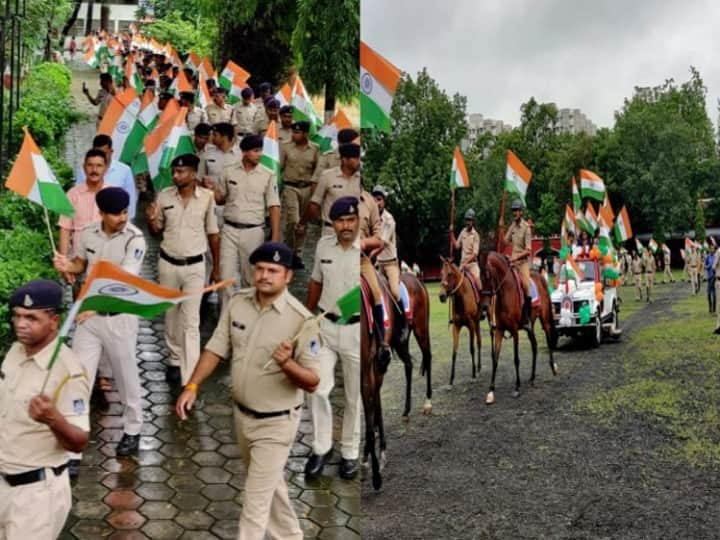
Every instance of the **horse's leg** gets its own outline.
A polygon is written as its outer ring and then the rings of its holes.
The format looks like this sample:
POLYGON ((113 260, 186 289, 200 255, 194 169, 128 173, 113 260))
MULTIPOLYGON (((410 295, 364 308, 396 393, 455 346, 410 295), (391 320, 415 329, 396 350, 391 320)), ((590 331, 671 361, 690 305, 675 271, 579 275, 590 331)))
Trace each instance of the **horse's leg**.
POLYGON ((527 331, 529 342, 530 340, 532 351, 532 363, 531 376, 529 382, 532 387, 534 384, 536 373, 537 344, 537 340, 534 331, 534 327, 531 326, 531 329, 527 331))
POLYGON ((431 374, 432 355, 431 352, 429 336, 429 329, 427 324, 422 335, 417 329, 414 329, 414 334, 417 342, 421 350, 422 354, 421 374, 424 374, 426 381, 426 398, 423 407, 423 414, 429 414, 432 410, 432 405, 431 401, 432 397, 431 374))
POLYGON ((453 324, 452 326, 453 348, 451 366, 451 370, 450 383, 451 387, 454 383, 455 369, 456 358, 459 341, 459 329, 457 325, 453 324))
POLYGON ((515 391, 511 395, 516 398, 520 396, 520 388, 519 365, 520 362, 519 357, 519 339, 518 332, 515 330, 513 333, 514 365, 515 363, 516 379, 515 391))
POLYGON ((382 406, 380 396, 380 391, 378 388, 376 403, 376 409, 375 407, 376 415, 375 422, 378 430, 380 455, 379 456, 379 470, 382 471, 387 461, 386 442, 384 430, 384 425, 382 413, 382 406))
POLYGON ((404 342, 398 344, 396 348, 397 353, 404 365, 406 385, 405 407, 402 416, 404 420, 408 420, 408 416, 410 411, 411 405, 412 379, 412 367, 413 367, 411 355, 409 351, 409 343, 406 339, 404 342))
POLYGON ((475 352, 475 333, 476 329, 474 324, 472 320, 468 321, 469 341, 470 354, 471 358, 472 370, 472 378, 475 379, 476 377, 475 352))
MULTIPOLYGON (((552 325, 552 321, 547 317, 543 317, 541 320, 546 339, 546 343, 548 348, 549 358, 549 362, 551 370, 554 376, 558 376, 558 370, 557 366, 554 361, 553 356, 553 351, 551 345, 552 325)), ((552 317, 552 313, 550 313, 550 317, 552 317)))
POLYGON ((478 376, 480 375, 481 369, 481 334, 480 323, 479 319, 475 321, 476 342, 477 344, 477 364, 478 376))
POLYGON ((492 372, 490 388, 486 398, 486 404, 489 405, 495 403, 495 397, 494 393, 495 387, 495 381, 497 368, 502 341, 502 332, 497 325, 493 331, 494 334, 492 350, 492 372))

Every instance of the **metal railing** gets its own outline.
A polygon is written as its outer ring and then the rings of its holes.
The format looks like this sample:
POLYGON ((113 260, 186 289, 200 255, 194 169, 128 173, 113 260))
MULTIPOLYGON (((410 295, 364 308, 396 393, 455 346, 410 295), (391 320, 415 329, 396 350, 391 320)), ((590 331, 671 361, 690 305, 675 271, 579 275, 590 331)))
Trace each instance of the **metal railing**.
POLYGON ((20 87, 22 67, 22 60, 27 53, 24 49, 22 35, 22 22, 26 15, 26 0, 5 0, 3 13, 0 19, 0 72, 2 76, 2 85, 0 89, 0 172, 4 172, 9 158, 17 151, 13 146, 13 117, 20 104, 20 87))

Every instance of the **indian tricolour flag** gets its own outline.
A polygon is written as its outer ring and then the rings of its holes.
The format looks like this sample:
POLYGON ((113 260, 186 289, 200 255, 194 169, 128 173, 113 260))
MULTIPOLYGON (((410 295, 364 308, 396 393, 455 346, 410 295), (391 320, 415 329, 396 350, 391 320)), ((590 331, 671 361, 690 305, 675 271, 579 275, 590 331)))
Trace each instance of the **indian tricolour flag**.
POLYGON ((340 316, 340 319, 336 322, 339 324, 346 324, 353 318, 360 316, 361 296, 361 291, 359 283, 340 297, 336 302, 340 316))
POLYGON ((636 239, 636 248, 638 252, 638 253, 642 254, 643 250, 644 252, 644 247, 640 240, 637 237, 636 239))
POLYGON ((114 81, 116 85, 121 85, 123 81, 124 77, 124 68, 122 54, 119 50, 115 50, 110 53, 111 57, 111 61, 108 67, 108 72, 112 76, 114 81))
POLYGON ((220 74, 217 81, 218 85, 226 89, 228 94, 228 103, 233 104, 241 100, 241 93, 242 89, 248 86, 246 81, 250 78, 250 73, 234 62, 230 60, 220 74))
POLYGON ((604 202, 605 192, 605 188, 604 181, 597 175, 593 172, 585 169, 580 169, 581 188, 582 196, 592 198, 601 202, 604 202))
POLYGON ((511 150, 507 150, 507 159, 505 185, 505 190, 518 196, 525 205, 525 197, 528 186, 531 180, 532 175, 530 171, 511 150))
POLYGON ((282 106, 290 105, 292 98, 292 89, 288 83, 285 83, 280 89, 274 96, 279 101, 282 106))
POLYGON ((576 213, 581 208, 582 204, 582 199, 578 190, 578 189, 575 177, 573 175, 572 180, 572 194, 573 208, 576 213))
POLYGON ((143 92, 144 86, 142 79, 137 71, 137 68, 134 61, 134 57, 131 55, 126 59, 125 70, 125 77, 131 87, 135 90, 138 95, 143 92))
POLYGON ((215 70, 208 56, 204 56, 197 71, 205 78, 215 78, 215 70))
POLYGON ((24 139, 19 153, 5 183, 5 187, 47 209, 63 215, 74 216, 74 209, 63 189, 50 169, 48 164, 26 127, 23 127, 24 139))
POLYGON ((185 154, 195 154, 195 149, 186 122, 187 108, 182 107, 177 115, 160 122, 157 128, 145 138, 144 149, 147 158, 148 170, 154 185, 156 192, 172 185, 170 162, 176 157, 185 154))
POLYGON ((607 212, 600 211, 598 218, 598 225, 599 229, 598 236, 598 245, 604 253, 610 253, 613 251, 613 247, 610 235, 611 224, 607 222, 607 212))
POLYGON ((269 123, 268 128, 264 136, 263 143, 263 151, 260 161, 260 165, 270 171, 275 177, 279 186, 281 181, 279 158, 279 143, 277 125, 274 120, 269 123))
POLYGON ((93 68, 99 68, 103 62, 107 60, 110 54, 110 53, 105 43, 101 41, 99 42, 93 39, 88 42, 88 49, 83 58, 86 64, 93 68))
POLYGON ((451 167, 450 184, 450 189, 461 188, 465 188, 469 187, 469 178, 461 151, 460 151, 459 147, 455 147, 453 154, 453 158, 451 167))
POLYGON ((577 224, 575 214, 572 208, 568 205, 566 205, 565 215, 563 224, 564 223, 567 231, 572 231, 577 237, 578 231, 577 224))
POLYGON ((168 90, 171 93, 177 98, 179 99, 180 93, 189 92, 194 94, 194 90, 191 84, 188 80, 183 70, 179 70, 178 75, 173 81, 168 90))
POLYGON ((198 105, 204 109, 211 103, 211 96, 207 85, 206 78, 201 76, 198 80, 198 86, 197 101, 198 105))
POLYGON ((615 217, 615 214, 612 208, 607 192, 606 192, 604 197, 604 201, 601 207, 602 210, 606 212, 606 216, 609 220, 609 224, 613 222, 615 217))
POLYGON ((323 123, 321 119, 317 114, 314 108, 311 100, 299 75, 295 79, 292 95, 291 104, 293 107, 293 119, 296 121, 306 121, 310 123, 310 137, 316 134, 318 129, 323 123))
POLYGON ((144 138, 147 133, 147 129, 138 119, 141 106, 141 102, 134 89, 130 87, 124 91, 116 94, 106 111, 98 128, 98 133, 110 136, 113 141, 113 147, 116 157, 123 163, 130 165, 142 147, 144 138))
POLYGON ((588 203, 586 207, 584 215, 587 226, 587 232, 593 236, 598 227, 598 218, 596 213, 591 203, 588 203))
POLYGON ((631 238, 633 235, 627 210, 624 205, 616 219, 614 229, 616 239, 619 243, 624 242, 631 238))
POLYGON ((151 93, 149 92, 145 92, 142 97, 140 111, 138 115, 138 119, 146 129, 149 134, 157 125, 160 112, 151 93))
POLYGON ((190 51, 185 62, 185 66, 190 68, 194 71, 198 71, 201 61, 197 54, 193 51, 190 51))
POLYGON ((321 151, 324 152, 333 148, 337 147, 337 134, 340 130, 352 127, 351 123, 342 109, 338 109, 337 113, 332 117, 329 123, 322 127, 318 133, 319 142, 321 151))
POLYGON ((652 238, 651 238, 648 244, 648 246, 653 253, 654 253, 657 251, 658 247, 657 242, 652 238))
POLYGON ((393 65, 362 41, 360 41, 360 106, 361 128, 375 128, 389 133, 391 129, 390 115, 393 99, 399 82, 401 78, 401 71, 393 65))

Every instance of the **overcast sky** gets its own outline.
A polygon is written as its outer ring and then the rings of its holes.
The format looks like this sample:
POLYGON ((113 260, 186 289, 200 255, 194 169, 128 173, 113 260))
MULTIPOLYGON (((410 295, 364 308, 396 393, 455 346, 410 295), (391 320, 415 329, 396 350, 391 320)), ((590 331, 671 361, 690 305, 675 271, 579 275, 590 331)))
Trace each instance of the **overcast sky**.
POLYGON ((519 122, 519 106, 531 96, 542 102, 555 102, 559 108, 579 108, 599 127, 612 127, 614 111, 622 108, 623 98, 632 96, 634 86, 655 86, 670 78, 680 81, 688 80, 690 64, 697 67, 708 89, 707 104, 711 120, 717 124, 716 101, 720 91, 720 2, 715 0, 401 0, 361 0, 361 38, 402 70, 414 76, 423 66, 448 94, 459 92, 468 98, 468 113, 482 113, 485 117, 504 121, 516 126, 519 122))

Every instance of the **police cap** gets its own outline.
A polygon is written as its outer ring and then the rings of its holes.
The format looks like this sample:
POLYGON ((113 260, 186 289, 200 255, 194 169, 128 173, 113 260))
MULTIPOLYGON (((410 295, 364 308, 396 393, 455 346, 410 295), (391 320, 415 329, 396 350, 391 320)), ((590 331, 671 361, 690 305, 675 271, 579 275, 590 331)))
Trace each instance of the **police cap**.
POLYGON ((114 187, 107 187, 98 191, 95 197, 97 206, 101 212, 109 214, 118 214, 129 207, 129 202, 130 200, 128 192, 122 188, 112 186, 114 187))
POLYGON ((196 155, 188 153, 178 156, 172 160, 171 165, 172 168, 177 167, 191 167, 197 171, 200 160, 196 155))
POLYGON ((330 209, 329 214, 330 219, 334 221, 344 216, 351 215, 358 215, 359 198, 351 196, 346 196, 338 199, 334 202, 330 209))
POLYGON ((521 210, 525 207, 520 199, 515 199, 512 203, 512 207, 511 205, 512 210, 521 209, 521 210))
POLYGON ((292 114, 293 112, 293 106, 291 105, 285 105, 281 107, 279 111, 279 114, 292 114))
POLYGON ((249 87, 246 87, 241 90, 241 97, 244 99, 248 99, 252 98, 253 94, 253 90, 249 87))
POLYGON ((308 133, 310 129, 310 123, 306 121, 296 121, 292 123, 291 128, 294 131, 299 131, 303 132, 308 133))
POLYGON ((351 128, 345 128, 338 131, 337 135, 337 139, 339 144, 345 144, 350 143, 356 140, 359 136, 358 132, 351 128))
POLYGON ((284 243, 278 242, 265 242, 255 249, 250 256, 249 261, 253 265, 259 262, 266 262, 279 264, 288 268, 293 268, 293 253, 284 243))
POLYGON ((63 293, 63 289, 57 282, 43 279, 39 279, 28 282, 13 292, 9 300, 10 308, 21 307, 28 309, 59 309, 62 305, 63 293))
POLYGON ((357 144, 349 143, 347 144, 341 144, 338 149, 340 156, 344 158, 360 158, 360 146, 357 144))
POLYGON ((263 137, 256 135, 247 135, 241 140, 240 147, 242 151, 247 151, 264 147, 263 146, 263 137))

